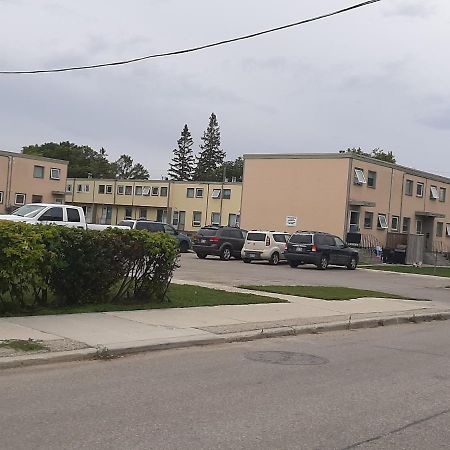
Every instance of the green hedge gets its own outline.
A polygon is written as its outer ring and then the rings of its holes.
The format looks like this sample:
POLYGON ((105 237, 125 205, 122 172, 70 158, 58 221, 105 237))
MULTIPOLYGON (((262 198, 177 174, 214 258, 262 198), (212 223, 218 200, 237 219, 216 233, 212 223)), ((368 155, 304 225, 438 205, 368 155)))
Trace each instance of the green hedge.
POLYGON ((56 226, 42 226, 2 221, 0 225, 0 310, 8 311, 52 304, 62 306, 110 301, 123 302, 139 300, 148 302, 163 301, 178 259, 178 247, 175 239, 167 234, 109 228, 104 231, 86 230, 56 226))

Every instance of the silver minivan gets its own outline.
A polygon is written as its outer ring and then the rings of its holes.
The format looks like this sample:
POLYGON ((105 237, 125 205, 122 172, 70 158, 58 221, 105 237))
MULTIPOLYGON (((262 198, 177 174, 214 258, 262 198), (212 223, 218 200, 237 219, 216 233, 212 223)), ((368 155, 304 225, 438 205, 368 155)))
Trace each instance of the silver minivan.
POLYGON ((291 235, 285 232, 269 231, 257 231, 253 230, 248 232, 246 238, 241 254, 242 260, 246 263, 250 263, 253 261, 259 261, 263 260, 267 261, 272 265, 277 265, 279 261, 284 259, 284 253, 286 244, 291 235))

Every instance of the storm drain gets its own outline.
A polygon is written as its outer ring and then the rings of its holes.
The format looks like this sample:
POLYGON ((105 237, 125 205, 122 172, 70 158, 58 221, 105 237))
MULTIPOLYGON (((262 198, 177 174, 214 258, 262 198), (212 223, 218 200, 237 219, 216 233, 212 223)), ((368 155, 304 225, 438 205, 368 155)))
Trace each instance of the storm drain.
POLYGON ((321 365, 330 362, 325 358, 309 354, 293 352, 279 351, 258 351, 256 352, 248 352, 244 355, 249 360, 273 364, 290 365, 321 365))

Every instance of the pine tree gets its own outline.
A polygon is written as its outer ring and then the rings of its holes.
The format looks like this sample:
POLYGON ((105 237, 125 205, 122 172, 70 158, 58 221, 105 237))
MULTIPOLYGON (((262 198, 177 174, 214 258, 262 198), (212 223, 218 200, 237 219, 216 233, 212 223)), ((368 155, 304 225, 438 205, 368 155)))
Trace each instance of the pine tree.
POLYGON ((191 180, 194 172, 194 158, 192 149, 193 141, 192 137, 187 125, 185 125, 181 133, 181 138, 177 141, 178 145, 178 149, 173 149, 174 156, 169 166, 170 166, 168 174, 172 180, 183 181, 191 180))
POLYGON ((212 113, 209 120, 209 124, 207 129, 204 133, 202 139, 203 142, 200 146, 201 151, 197 159, 197 165, 194 174, 194 180, 210 181, 214 181, 216 174, 217 168, 223 164, 226 154, 220 147, 220 129, 217 120, 216 115, 212 113))

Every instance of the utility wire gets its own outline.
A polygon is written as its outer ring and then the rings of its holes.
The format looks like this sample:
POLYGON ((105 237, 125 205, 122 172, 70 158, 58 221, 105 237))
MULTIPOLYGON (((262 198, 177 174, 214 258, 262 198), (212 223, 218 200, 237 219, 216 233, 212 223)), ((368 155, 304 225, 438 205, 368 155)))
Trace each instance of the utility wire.
POLYGON ((0 71, 0 75, 12 75, 35 74, 63 72, 92 69, 115 66, 124 65, 150 59, 165 57, 195 52, 210 48, 224 45, 248 39, 298 26, 344 13, 381 1, 382 0, 369 0, 352 6, 332 12, 278 27, 238 37, 190 48, 170 52, 154 54, 136 58, 107 63, 51 69, 25 70, 0 71))

